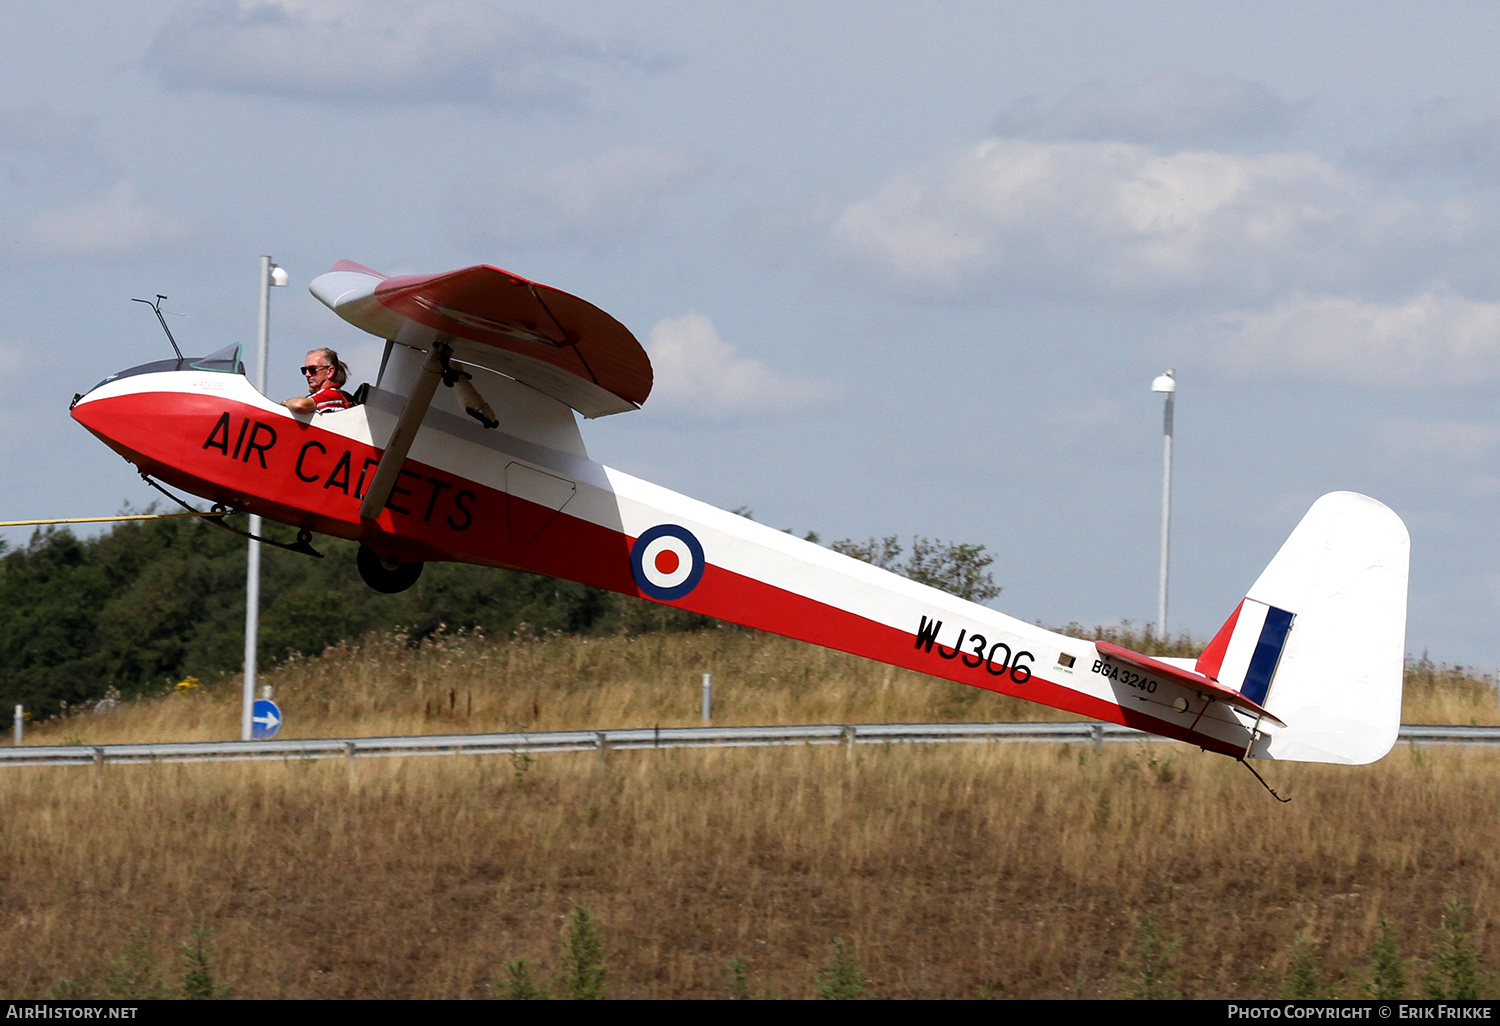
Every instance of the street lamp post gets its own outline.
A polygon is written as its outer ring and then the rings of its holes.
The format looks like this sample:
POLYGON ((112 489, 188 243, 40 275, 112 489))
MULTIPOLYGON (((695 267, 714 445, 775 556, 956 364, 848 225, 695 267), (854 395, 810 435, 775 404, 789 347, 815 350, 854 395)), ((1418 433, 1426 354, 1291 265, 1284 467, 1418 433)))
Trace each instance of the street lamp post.
MULTIPOLYGON (((241 741, 251 741, 253 728, 252 717, 256 689, 260 568, 260 543, 253 538, 248 542, 244 669, 241 734, 241 741)), ((268 361, 269 291, 271 286, 286 286, 289 280, 286 271, 274 263, 267 254, 260 257, 258 343, 254 377, 251 382, 260 392, 265 393, 268 361)), ((249 519, 249 534, 259 537, 262 529, 262 518, 252 514, 249 519)))
POLYGON ((1169 369, 1153 380, 1152 391, 1165 394, 1163 427, 1164 434, 1159 594, 1157 629, 1158 636, 1164 640, 1167 636, 1167 624, 1171 485, 1174 400, 1176 388, 1175 370, 1169 369))

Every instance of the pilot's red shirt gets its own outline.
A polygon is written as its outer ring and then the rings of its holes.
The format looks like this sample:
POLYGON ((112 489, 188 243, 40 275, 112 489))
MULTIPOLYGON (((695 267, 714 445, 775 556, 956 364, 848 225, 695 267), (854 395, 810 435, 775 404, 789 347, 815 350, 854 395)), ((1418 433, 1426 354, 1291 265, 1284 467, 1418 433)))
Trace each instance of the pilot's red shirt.
POLYGON ((335 387, 330 386, 313 395, 316 412, 321 413, 347 409, 354 405, 353 399, 350 395, 335 387))

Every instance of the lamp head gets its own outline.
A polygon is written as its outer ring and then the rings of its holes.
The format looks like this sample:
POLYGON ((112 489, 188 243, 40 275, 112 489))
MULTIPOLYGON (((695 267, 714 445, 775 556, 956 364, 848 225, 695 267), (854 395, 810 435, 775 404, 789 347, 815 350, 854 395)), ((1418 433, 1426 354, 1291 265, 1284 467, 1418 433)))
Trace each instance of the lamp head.
POLYGON ((1176 390, 1175 374, 1175 370, 1169 368, 1165 373, 1155 378, 1152 384, 1152 392, 1174 394, 1176 390))

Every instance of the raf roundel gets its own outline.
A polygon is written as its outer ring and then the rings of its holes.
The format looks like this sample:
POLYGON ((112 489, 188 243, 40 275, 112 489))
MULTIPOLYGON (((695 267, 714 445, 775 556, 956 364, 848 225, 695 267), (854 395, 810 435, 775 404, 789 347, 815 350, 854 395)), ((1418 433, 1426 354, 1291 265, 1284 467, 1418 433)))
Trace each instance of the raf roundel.
POLYGON ((688 595, 701 580, 705 565, 703 549, 697 538, 685 528, 675 525, 659 525, 644 532, 638 537, 631 551, 631 567, 636 584, 647 597, 661 601, 672 601, 688 595))

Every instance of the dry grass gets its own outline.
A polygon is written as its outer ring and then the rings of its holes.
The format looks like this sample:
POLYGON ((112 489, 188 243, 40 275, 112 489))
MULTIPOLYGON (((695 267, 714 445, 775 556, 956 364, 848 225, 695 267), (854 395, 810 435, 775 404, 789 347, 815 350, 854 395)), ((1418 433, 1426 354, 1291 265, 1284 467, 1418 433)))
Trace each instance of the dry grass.
POLYGON ((1433 664, 1425 658, 1409 663, 1406 674, 1403 707, 1403 723, 1487 725, 1500 724, 1500 707, 1495 678, 1483 678, 1476 671, 1463 667, 1433 664))
MULTIPOLYGON (((783 638, 734 629, 693 633, 588 639, 565 637, 504 641, 468 636, 442 636, 413 649, 402 636, 378 636, 330 649, 318 658, 291 660, 262 675, 287 717, 282 738, 698 725, 701 721, 701 674, 714 674, 714 723, 728 725, 806 722, 871 722, 1072 718, 1052 709, 783 638)), ((241 680, 229 678, 212 686, 148 701, 128 702, 107 716, 86 713, 38 726, 29 736, 31 743, 109 743, 142 740, 206 740, 238 737, 241 680)))
MULTIPOLYGON (((65 977, 92 979, 146 927, 162 963, 200 913, 213 928, 220 975, 241 997, 476 997, 517 957, 554 966, 562 920, 579 904, 597 916, 608 941, 611 993, 623 997, 715 997, 724 994, 736 954, 748 963, 753 990, 811 997, 813 973, 830 961, 834 936, 848 938, 879 996, 974 997, 983 987, 1011 997, 1113 996, 1124 985, 1120 965, 1146 915, 1183 940, 1182 979, 1189 996, 1275 996, 1299 934, 1312 937, 1326 976, 1353 994, 1380 918, 1395 922, 1405 951, 1427 950, 1445 899, 1464 900, 1487 918, 1500 865, 1500 825, 1491 813, 1500 755, 1467 749, 1401 750, 1372 768, 1277 767, 1274 776, 1295 801, 1278 806, 1233 762, 1172 746, 975 745, 616 753, 605 768, 590 756, 408 759, 344 765, 326 763, 111 767, 100 782, 89 771, 8 770, 0 797, 0 957, 7 996, 45 996, 65 977)), ((1494 941, 1482 933, 1485 961, 1495 965, 1494 941)))
MULTIPOLYGON (((98 994, 106 965, 147 928, 155 959, 167 966, 198 915, 213 929, 220 976, 242 997, 481 997, 515 958, 556 966, 558 933, 572 908, 588 907, 608 939, 610 992, 621 997, 723 997, 735 956, 745 959, 753 992, 808 997, 837 937, 848 938, 877 996, 1105 997, 1123 992, 1122 963, 1147 916, 1184 942, 1177 962, 1189 997, 1276 996, 1299 937, 1310 939, 1326 981, 1355 996, 1380 920, 1393 921, 1405 953, 1428 952, 1446 900, 1468 903, 1483 924, 1493 915, 1500 837, 1492 796, 1500 782, 1500 753, 1464 748, 1399 748, 1375 767, 1262 766, 1293 804, 1276 805, 1235 762, 1175 744, 1088 746, 995 743, 916 746, 615 752, 603 768, 592 755, 442 757, 382 761, 110 767, 102 779, 78 769, 9 769, 0 778, 0 996, 47 996, 67 978, 98 994)), ((452 637, 418 650, 387 638, 286 665, 267 675, 300 736, 694 724, 700 672, 715 672, 718 723, 1058 718, 1054 711, 759 634, 718 631, 621 639, 504 642, 452 637)), ((40 726, 31 742, 233 737, 237 732, 237 681, 202 694, 174 695, 40 726)), ((1466 674, 1419 667, 1408 688, 1407 720, 1495 721, 1493 692, 1466 674)), ((1486 965, 1500 967, 1489 929, 1478 935, 1486 965)))
MULTIPOLYGON (((263 673, 287 719, 280 737, 366 736, 697 725, 700 721, 701 674, 714 674, 714 722, 723 725, 823 723, 1065 720, 1079 718, 1050 708, 784 638, 736 629, 623 637, 499 640, 467 635, 441 635, 416 648, 400 635, 375 636, 331 648, 319 657, 292 660, 263 673)), ((86 713, 33 726, 28 743, 106 743, 233 739, 239 732, 240 679, 232 676, 209 686, 151 700, 128 702, 107 716, 86 713)), ((1500 724, 1500 708, 1492 685, 1461 669, 1421 662, 1408 669, 1403 722, 1500 724)))

